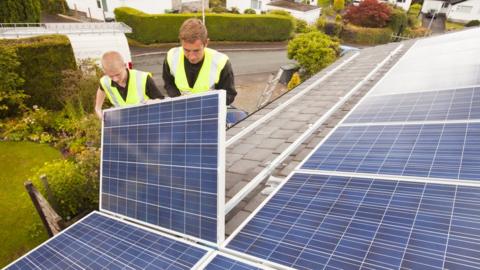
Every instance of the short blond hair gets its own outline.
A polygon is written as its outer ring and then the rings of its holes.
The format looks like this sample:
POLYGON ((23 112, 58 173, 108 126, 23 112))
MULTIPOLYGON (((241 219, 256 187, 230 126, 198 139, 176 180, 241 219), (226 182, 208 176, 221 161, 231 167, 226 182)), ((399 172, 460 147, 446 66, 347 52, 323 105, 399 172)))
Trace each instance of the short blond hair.
POLYGON ((184 22, 180 28, 179 35, 180 42, 181 41, 192 43, 196 41, 196 40, 200 40, 205 44, 207 43, 208 39, 208 33, 206 28, 202 21, 196 18, 191 18, 184 21, 184 22))

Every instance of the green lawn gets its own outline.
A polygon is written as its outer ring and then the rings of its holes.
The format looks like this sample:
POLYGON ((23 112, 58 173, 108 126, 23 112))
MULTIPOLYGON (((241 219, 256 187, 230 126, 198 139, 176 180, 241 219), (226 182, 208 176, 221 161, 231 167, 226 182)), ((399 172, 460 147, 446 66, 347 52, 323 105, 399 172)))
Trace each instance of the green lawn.
POLYGON ((45 162, 55 159, 61 158, 60 152, 53 148, 47 145, 25 142, 0 142, 0 239, 2 248, 0 250, 0 269, 12 261, 48 238, 40 219, 27 193, 24 188, 23 184, 27 177, 32 175, 32 169, 41 165, 45 162))

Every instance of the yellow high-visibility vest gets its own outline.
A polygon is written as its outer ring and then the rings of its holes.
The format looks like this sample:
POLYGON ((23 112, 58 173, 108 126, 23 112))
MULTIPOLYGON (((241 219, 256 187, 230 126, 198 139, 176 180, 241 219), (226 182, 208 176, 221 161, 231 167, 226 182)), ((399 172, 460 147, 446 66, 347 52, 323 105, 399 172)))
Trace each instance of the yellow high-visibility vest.
POLYGON ((130 105, 136 105, 144 102, 149 99, 146 93, 146 87, 147 77, 152 75, 149 73, 136 70, 129 70, 128 90, 126 100, 123 99, 119 92, 117 88, 111 85, 112 81, 107 75, 103 76, 100 80, 101 85, 104 91, 112 104, 116 107, 122 107, 130 105))
POLYGON ((228 56, 213 49, 205 48, 204 58, 203 63, 193 88, 189 86, 184 64, 184 52, 182 47, 177 47, 169 50, 167 54, 167 62, 170 69, 170 73, 174 76, 176 85, 182 94, 195 94, 204 92, 214 88, 215 84, 219 82, 221 72, 228 60, 228 56))

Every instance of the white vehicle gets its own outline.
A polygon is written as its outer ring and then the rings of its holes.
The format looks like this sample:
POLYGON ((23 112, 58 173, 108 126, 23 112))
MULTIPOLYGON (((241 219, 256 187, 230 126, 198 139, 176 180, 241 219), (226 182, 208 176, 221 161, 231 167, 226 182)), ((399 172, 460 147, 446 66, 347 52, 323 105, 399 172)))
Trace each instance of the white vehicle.
POLYGON ((28 24, 12 24, 6 23, 0 25, 0 38, 26 38, 40 35, 55 34, 62 34, 67 36, 71 43, 77 64, 81 64, 85 60, 90 59, 99 62, 100 58, 104 52, 113 50, 121 53, 128 66, 132 68, 132 60, 130 51, 125 33, 131 33, 132 29, 123 23, 50 23, 28 24))

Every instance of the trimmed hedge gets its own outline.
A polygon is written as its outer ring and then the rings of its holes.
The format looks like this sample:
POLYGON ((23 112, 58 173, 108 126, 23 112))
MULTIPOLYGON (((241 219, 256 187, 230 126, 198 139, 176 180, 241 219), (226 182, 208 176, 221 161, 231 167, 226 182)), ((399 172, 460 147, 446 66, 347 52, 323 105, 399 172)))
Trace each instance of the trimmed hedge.
POLYGON ((40 0, 0 0, 0 23, 19 23, 23 22, 34 23, 40 21, 41 5, 40 0))
MULTIPOLYGON (((294 25, 291 19, 285 16, 273 15, 256 15, 244 14, 240 15, 226 14, 206 14, 206 25, 208 29, 210 40, 217 41, 280 41, 287 40, 293 31, 294 25)), ((174 42, 178 42, 178 32, 181 25, 186 19, 200 16, 197 14, 172 14, 150 15, 131 8, 124 7, 115 9, 116 20, 123 22, 132 27, 133 33, 128 36, 145 44, 174 42)))
POLYGON ((392 31, 390 28, 368 28, 360 27, 349 24, 344 26, 343 30, 341 33, 341 38, 344 42, 368 45, 384 44, 390 42, 392 31))
POLYGON ((50 35, 24 39, 0 40, 0 46, 7 45, 11 46, 15 49, 20 65, 16 73, 26 80, 22 88, 24 88, 26 94, 31 97, 25 101, 27 105, 38 105, 50 109, 60 109, 62 105, 59 100, 58 95, 58 91, 62 91, 60 87, 62 83, 62 70, 71 69, 76 69, 76 64, 72 48, 67 37, 59 35, 50 35))
POLYGON ((469 21, 466 25, 465 23, 465 27, 469 27, 480 26, 480 21, 478 20, 473 20, 469 21))

